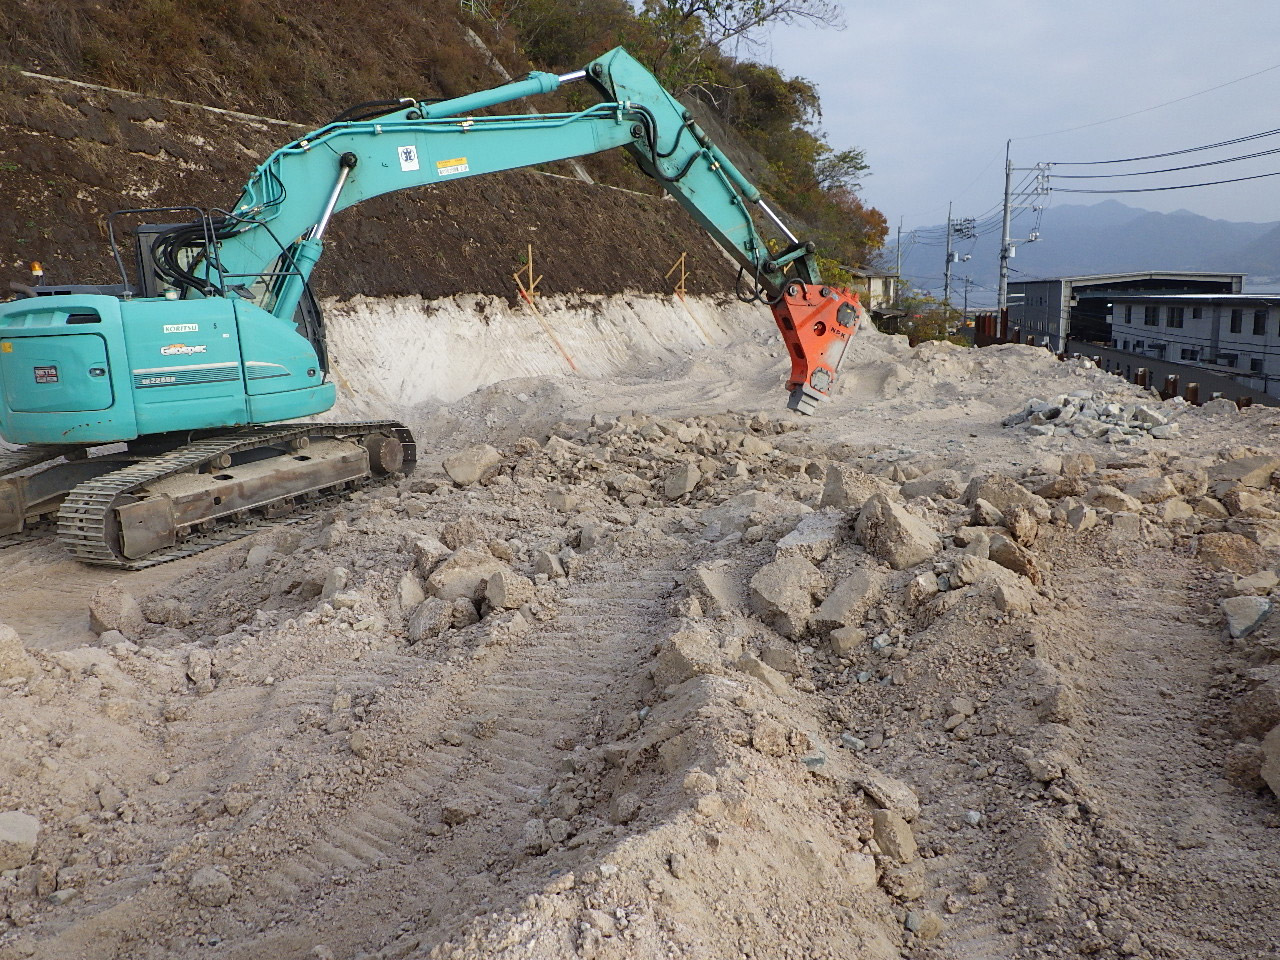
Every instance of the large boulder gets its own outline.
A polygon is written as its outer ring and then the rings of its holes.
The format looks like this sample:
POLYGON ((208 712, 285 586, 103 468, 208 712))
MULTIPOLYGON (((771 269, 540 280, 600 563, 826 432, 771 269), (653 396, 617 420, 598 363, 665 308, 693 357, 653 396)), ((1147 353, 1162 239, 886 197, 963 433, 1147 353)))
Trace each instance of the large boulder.
POLYGON ((451 626, 453 610, 451 603, 436 597, 429 597, 420 603, 410 616, 406 631, 409 641, 415 643, 437 637, 451 626))
POLYGON ((1239 534, 1224 532, 1218 532, 1200 535, 1197 555, 1202 562, 1213 569, 1227 571, 1246 576, 1254 574, 1265 568, 1267 559, 1264 549, 1255 542, 1239 534))
POLYGON ((28 814, 16 811, 0 812, 0 871, 14 870, 26 866, 32 861, 38 839, 40 825, 37 818, 28 814))
POLYGON ((1226 617, 1229 633, 1232 638, 1240 638, 1246 636, 1259 626, 1271 612, 1272 604, 1267 598, 1253 595, 1241 595, 1222 600, 1220 605, 1226 617))
POLYGON ((847 465, 834 464, 829 466, 826 473, 823 493, 820 502, 820 507, 833 507, 850 510, 857 510, 870 498, 878 493, 885 493, 889 487, 885 482, 847 465))
POLYGON ((797 518, 812 511, 811 507, 795 500, 764 491, 752 490, 730 497, 722 503, 702 511, 699 517, 706 526, 705 538, 712 540, 717 540, 735 533, 742 533, 752 525, 765 522, 775 524, 791 518, 797 518))
POLYGON ((921 477, 904 482, 901 486, 901 494, 908 499, 923 497, 955 499, 961 495, 963 487, 959 472, 947 469, 936 469, 921 477))
POLYGON ((904 508, 890 500, 885 494, 879 493, 868 499, 859 513, 854 530, 856 539, 869 551, 895 569, 906 569, 929 560, 941 549, 940 537, 923 521, 909 514, 904 508))
POLYGON ((1125 492, 1142 503, 1159 503, 1178 496, 1179 491, 1169 479, 1163 476, 1137 478, 1125 484, 1125 492))
POLYGON ((495 473, 503 458, 496 449, 488 445, 479 445, 464 449, 446 458, 443 463, 445 471, 454 482, 461 486, 469 485, 485 479, 495 473))
POLYGON ((716 672, 720 666, 717 647, 709 632, 701 629, 691 629, 674 634, 662 642, 653 670, 654 684, 660 690, 682 683, 695 675, 716 672))
POLYGON ((508 568, 485 548, 465 546, 453 552, 450 557, 439 564, 427 579, 427 591, 429 595, 450 602, 462 596, 477 602, 482 598, 489 578, 495 574, 508 568))
POLYGON ((820 563, 828 557, 846 529, 846 517, 842 511, 832 508, 825 508, 819 511, 802 516, 794 530, 779 541, 777 547, 777 556, 796 554, 815 563, 820 563))
POLYGON ((1280 679, 1273 679, 1260 684, 1236 700, 1232 706, 1230 720, 1232 732, 1239 737, 1261 738, 1272 728, 1280 725, 1280 679))
POLYGON ((1044 520, 1049 518, 1049 506, 1043 498, 1031 492, 1009 477, 997 474, 973 477, 965 491, 964 502, 969 505, 974 505, 980 498, 990 504, 1003 514, 1014 506, 1022 506, 1031 511, 1039 519, 1044 520))
POLYGON ((115 583, 101 586, 91 597, 89 607, 90 628, 99 635, 110 630, 118 631, 131 641, 136 641, 140 638, 146 622, 140 605, 134 597, 115 583))
POLYGON ((1261 772, 1261 776, 1276 796, 1280 798, 1280 726, 1276 726, 1263 740, 1261 746, 1263 757, 1261 772))
POLYGON ((866 567, 860 567, 855 569, 833 589, 822 602, 813 617, 813 625, 817 630, 830 630, 859 624, 864 620, 868 609, 882 598, 885 576, 879 570, 866 567))
POLYGON ((1089 489, 1084 498, 1086 503, 1114 512, 1127 512, 1136 513, 1141 510, 1141 502, 1135 497, 1107 484, 1100 484, 1089 489))
POLYGON ((694 568, 690 576, 687 584, 690 595, 698 599, 702 608, 708 615, 717 617, 728 616, 746 608, 747 603, 738 582, 725 567, 718 565, 701 565, 694 568))
POLYGON ((667 499, 676 500, 693 492, 702 478, 699 468, 694 463, 683 463, 676 466, 669 471, 664 479, 663 488, 664 495, 667 499))
POLYGON ((34 661, 27 655, 25 648, 17 632, 6 624, 0 624, 0 681, 22 677, 28 679, 34 677, 38 668, 34 661))
POLYGON ((491 606, 496 609, 517 609, 533 599, 534 585, 530 579, 508 569, 503 569, 490 576, 487 582, 485 596, 491 606))
POLYGON ((802 635, 809 625, 815 596, 824 586, 824 578, 815 566, 803 557, 795 554, 780 557, 760 569, 752 578, 750 584, 750 601, 752 609, 763 621, 785 636, 796 638, 802 635))
POLYGON ((1266 488, 1271 484, 1273 475, 1280 469, 1280 457, 1272 455, 1259 455, 1230 460, 1211 467, 1208 472, 1210 480, 1217 483, 1237 483, 1256 488, 1266 488))

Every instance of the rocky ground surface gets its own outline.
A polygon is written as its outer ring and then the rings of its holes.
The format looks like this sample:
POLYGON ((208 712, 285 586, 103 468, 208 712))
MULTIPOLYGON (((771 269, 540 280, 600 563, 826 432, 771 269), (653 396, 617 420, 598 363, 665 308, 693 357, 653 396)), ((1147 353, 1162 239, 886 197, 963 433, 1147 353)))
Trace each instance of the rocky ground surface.
POLYGON ((1280 456, 1276 410, 1196 409, 1161 401, 1091 367, 1016 345, 973 351, 864 333, 851 353, 843 396, 811 420, 780 413, 778 345, 760 331, 678 363, 617 378, 531 378, 492 385, 450 406, 404 410, 423 440, 424 466, 410 479, 366 491, 313 517, 178 563, 124 576, 72 565, 47 541, 8 550, 0 574, 0 898, 0 958, 807 958, 1257 958, 1280 951, 1280 617, 1272 615, 1280 539, 1280 456))

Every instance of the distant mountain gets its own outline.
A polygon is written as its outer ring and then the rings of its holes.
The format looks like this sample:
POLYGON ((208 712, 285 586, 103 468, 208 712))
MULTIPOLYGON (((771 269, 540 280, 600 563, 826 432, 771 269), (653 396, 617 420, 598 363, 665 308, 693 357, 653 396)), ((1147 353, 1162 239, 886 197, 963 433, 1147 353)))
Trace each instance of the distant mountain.
MULTIPOLYGON (((1112 199, 1097 204, 1050 207, 1042 212, 1037 242, 1017 244, 1011 266, 1010 280, 1147 270, 1246 272, 1246 289, 1280 289, 1280 221, 1254 223, 1211 219, 1183 210, 1165 214, 1132 207, 1112 199)), ((989 225, 976 240, 954 240, 953 250, 972 259, 952 266, 952 301, 958 304, 963 296, 963 277, 972 278, 971 303, 994 303, 998 274, 1000 227, 998 218, 993 227, 989 225)), ((943 245, 913 244, 904 237, 902 275, 915 285, 941 296, 945 255, 943 245)), ((1014 240, 1024 240, 1035 225, 1035 214, 1027 210, 1014 220, 1010 233, 1014 240)), ((927 231, 944 236, 945 224, 927 231)))

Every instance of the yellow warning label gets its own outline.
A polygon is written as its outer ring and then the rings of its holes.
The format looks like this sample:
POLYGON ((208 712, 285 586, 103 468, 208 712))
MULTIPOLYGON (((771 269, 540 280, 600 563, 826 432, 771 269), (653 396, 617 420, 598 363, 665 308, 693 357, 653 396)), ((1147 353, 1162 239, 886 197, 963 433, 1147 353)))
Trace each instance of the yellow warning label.
POLYGON ((468 162, 466 157, 436 161, 438 175, 443 176, 454 175, 469 172, 469 167, 468 162))
POLYGON ((7 342, 0 343, 0 352, 7 353, 13 353, 13 346, 12 342, 7 342))

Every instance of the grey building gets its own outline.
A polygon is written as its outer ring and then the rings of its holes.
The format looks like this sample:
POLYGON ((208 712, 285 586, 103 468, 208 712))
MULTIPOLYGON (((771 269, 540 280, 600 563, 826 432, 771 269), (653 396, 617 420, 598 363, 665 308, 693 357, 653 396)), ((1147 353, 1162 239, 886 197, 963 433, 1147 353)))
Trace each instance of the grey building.
POLYGON ((1188 294, 1239 294, 1243 287, 1244 274, 1173 271, 1144 271, 1138 272, 1019 281, 1009 283, 1009 331, 1017 331, 1022 342, 1030 334, 1036 344, 1047 346, 1058 353, 1065 352, 1068 338, 1106 344, 1112 340, 1109 323, 1114 301, 1125 295, 1172 296, 1188 294))
POLYGON ((1230 378, 1260 393, 1280 398, 1280 294, 1204 294, 1168 295, 1117 295, 1113 298, 1110 318, 1111 346, 1137 357, 1193 365, 1230 378))

